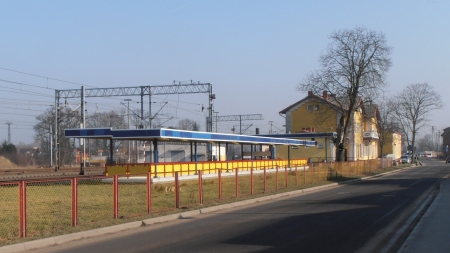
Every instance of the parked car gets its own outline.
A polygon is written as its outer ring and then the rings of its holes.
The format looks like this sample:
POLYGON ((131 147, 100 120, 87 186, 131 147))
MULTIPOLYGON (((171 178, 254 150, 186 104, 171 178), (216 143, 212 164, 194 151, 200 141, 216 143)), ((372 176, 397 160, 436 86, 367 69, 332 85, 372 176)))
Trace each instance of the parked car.
POLYGON ((411 163, 412 160, 410 156, 406 155, 402 155, 400 159, 400 163, 403 164, 407 163, 411 163))
POLYGON ((391 158, 392 160, 396 160, 396 158, 395 154, 387 154, 383 155, 383 158, 391 158))

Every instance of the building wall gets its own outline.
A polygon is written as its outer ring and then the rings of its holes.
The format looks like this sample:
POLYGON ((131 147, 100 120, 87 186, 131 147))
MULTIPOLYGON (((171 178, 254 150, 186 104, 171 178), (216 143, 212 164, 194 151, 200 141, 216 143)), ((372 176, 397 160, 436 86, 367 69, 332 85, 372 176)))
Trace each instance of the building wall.
POLYGON ((313 128, 315 132, 329 132, 336 131, 337 123, 336 125, 337 120, 336 111, 331 109, 324 104, 314 100, 308 101, 294 108, 289 112, 287 113, 286 118, 289 119, 286 123, 289 125, 289 130, 293 133, 298 133, 305 132, 302 130, 309 128, 313 128))
POLYGON ((381 153, 381 147, 378 147, 379 156, 381 156, 387 154, 394 154, 397 160, 398 159, 401 157, 402 153, 402 138, 401 134, 397 133, 392 133, 391 135, 387 136, 387 143, 383 148, 383 153, 381 153))
MULTIPOLYGON (((293 159, 308 158, 306 159, 313 158, 313 162, 321 162, 325 160, 331 161, 335 161, 335 154, 336 150, 332 141, 333 140, 322 138, 314 138, 318 145, 315 147, 310 147, 298 146, 296 150, 291 147, 290 154, 290 158, 293 159)), ((276 145, 276 151, 275 158, 282 159, 288 159, 288 146, 284 145, 276 145)))
POLYGON ((443 158, 445 158, 450 155, 450 127, 445 129, 444 128, 444 133, 440 136, 442 136, 442 147, 441 151, 443 155, 443 158), (448 149, 449 151, 446 151, 446 148, 448 144, 448 149))
MULTIPOLYGON (((339 120, 339 113, 328 104, 324 103, 317 99, 311 98, 291 108, 286 113, 286 126, 287 132, 296 133, 306 132, 303 130, 311 130, 311 132, 325 132, 336 131, 339 120)), ((349 133, 345 142, 346 154, 347 160, 359 160, 376 159, 379 155, 379 150, 377 137, 376 117, 366 117, 363 110, 359 109, 352 115, 354 125, 350 126, 349 133), (373 133, 371 138, 364 138, 364 132, 369 132, 373 133)), ((305 150, 301 151, 303 156, 300 158, 311 157, 326 157, 324 148, 323 150, 317 149, 305 150)), ((287 159, 287 149, 280 147, 280 152, 276 155, 287 159)), ((331 149, 335 152, 334 146, 331 148, 327 148, 328 152, 329 157, 331 149)), ((324 145, 325 145, 325 140, 315 140, 324 145)), ((291 157, 295 153, 291 152, 291 157)), ((333 152, 333 157, 336 155, 333 152)))
MULTIPOLYGON (((191 162, 191 147, 189 143, 160 142, 158 144, 158 162, 191 162)), ((138 162, 140 163, 153 161, 154 152, 153 151, 153 145, 148 145, 150 146, 145 146, 145 159, 143 152, 143 146, 139 147, 139 155, 138 162)), ((207 151, 206 145, 200 143, 197 147, 197 161, 206 161, 206 155, 207 151)), ((193 147, 193 152, 195 152, 194 149, 193 147)))

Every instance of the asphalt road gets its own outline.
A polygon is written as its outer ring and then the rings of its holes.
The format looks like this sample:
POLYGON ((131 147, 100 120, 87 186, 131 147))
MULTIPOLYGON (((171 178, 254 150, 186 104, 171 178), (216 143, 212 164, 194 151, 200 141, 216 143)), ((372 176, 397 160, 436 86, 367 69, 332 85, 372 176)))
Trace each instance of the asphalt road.
POLYGON ((282 198, 245 207, 208 214, 203 214, 190 219, 182 219, 166 223, 153 225, 100 237, 92 238, 32 251, 34 253, 49 252, 231 252, 396 252, 417 223, 420 217, 435 195, 440 181, 449 174, 450 168, 445 162, 421 159, 424 166, 412 167, 399 172, 360 182, 343 185, 305 194, 282 198))

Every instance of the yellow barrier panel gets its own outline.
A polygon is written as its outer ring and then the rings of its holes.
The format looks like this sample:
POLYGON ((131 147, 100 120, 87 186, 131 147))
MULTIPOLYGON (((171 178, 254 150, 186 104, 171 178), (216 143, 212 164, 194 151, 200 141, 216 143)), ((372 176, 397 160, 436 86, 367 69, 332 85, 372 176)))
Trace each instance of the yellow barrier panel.
POLYGON ((127 165, 106 165, 106 176, 121 175, 126 175, 127 173, 127 165))
POLYGON ((129 167, 129 174, 144 174, 148 173, 150 168, 150 164, 130 164, 129 167))
MULTIPOLYGON (((237 169, 240 171, 249 171, 252 169, 256 170, 282 168, 287 167, 289 163, 291 168, 299 166, 303 166, 307 164, 307 159, 296 159, 292 160, 252 160, 226 161, 222 161, 200 162, 196 164, 192 162, 168 163, 158 163, 156 174, 159 177, 167 177, 174 176, 174 172, 179 172, 181 176, 188 175, 194 175, 196 171, 196 165, 198 171, 202 171, 206 174, 213 173, 217 173, 219 169, 231 171, 237 169)), ((106 165, 107 176, 135 174, 145 174, 150 172, 155 176, 155 164, 128 164, 106 165)), ((376 169, 378 165, 376 162, 371 162, 366 165, 366 170, 376 169)))

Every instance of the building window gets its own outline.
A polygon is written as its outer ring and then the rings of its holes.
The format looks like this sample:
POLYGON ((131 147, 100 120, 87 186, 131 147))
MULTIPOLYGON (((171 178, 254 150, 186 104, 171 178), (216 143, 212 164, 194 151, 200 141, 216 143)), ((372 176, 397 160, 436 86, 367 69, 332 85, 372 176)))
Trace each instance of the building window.
POLYGON ((302 128, 302 132, 307 132, 314 133, 315 132, 315 128, 307 127, 309 128, 302 128))
POLYGON ((308 111, 312 111, 313 110, 313 106, 311 105, 310 104, 307 108, 308 111))

